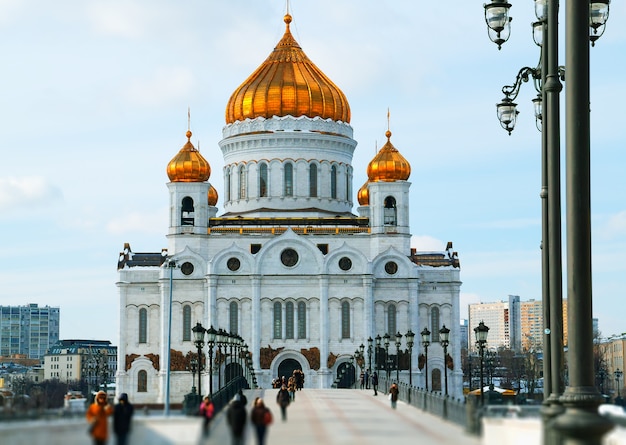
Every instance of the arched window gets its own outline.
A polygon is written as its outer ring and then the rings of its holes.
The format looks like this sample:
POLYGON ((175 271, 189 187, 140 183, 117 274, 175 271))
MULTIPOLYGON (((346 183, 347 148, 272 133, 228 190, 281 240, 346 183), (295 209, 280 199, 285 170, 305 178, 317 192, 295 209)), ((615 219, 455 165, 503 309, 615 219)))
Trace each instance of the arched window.
POLYGON ((291 302, 287 302, 285 306, 285 313, 286 311, 285 318, 286 329, 285 338, 288 339, 294 339, 294 304, 291 302))
POLYGON ((346 339, 350 338, 350 302, 343 302, 341 308, 341 334, 342 338, 346 339))
POLYGON ((242 165, 239 169, 239 199, 245 199, 246 197, 247 176, 245 166, 242 165))
POLYGON ((317 197, 317 192, 318 174, 317 165, 315 164, 311 164, 309 168, 309 193, 310 197, 317 197))
POLYGON ((263 163, 259 165, 259 197, 267 197, 268 172, 268 169, 267 164, 263 163))
POLYGON ((440 313, 438 307, 431 307, 431 328, 432 342, 439 342, 440 319, 440 313))
POLYGON ((280 302, 276 302, 274 304, 273 319, 273 339, 282 339, 282 306, 280 302))
POLYGON ((337 167, 332 165, 331 170, 331 198, 336 200, 337 196, 337 167))
POLYGON ((231 196, 231 177, 230 170, 228 167, 225 172, 225 201, 229 201, 231 196))
POLYGON ((284 196, 293 196, 293 165, 290 163, 286 163, 284 167, 284 196))
POLYGON ((181 225, 187 225, 194 226, 194 203, 192 198, 187 196, 187 197, 183 198, 181 205, 181 225))
POLYGON ((137 392, 147 392, 147 372, 144 370, 140 370, 137 375, 137 392))
POLYGON ((183 327, 182 325, 183 333, 183 341, 191 341, 191 306, 186 304, 183 308, 183 327))
POLYGON ((229 329, 231 333, 233 333, 237 334, 238 332, 238 304, 235 302, 231 302, 230 305, 229 315, 230 317, 230 324, 229 329))
POLYGON ((306 339, 306 304, 303 302, 298 302, 298 339, 306 339))
POLYGON ((397 225, 397 219, 396 202, 395 198, 389 196, 385 198, 384 205, 384 224, 387 225, 393 225, 393 226, 397 225))
POLYGON ((387 332, 390 336, 394 336, 396 332, 396 306, 392 304, 388 306, 387 321, 387 325, 388 327, 387 332))
POLYGON ((147 309, 143 308, 142 307, 139 311, 139 337, 138 342, 141 343, 147 343, 147 309))

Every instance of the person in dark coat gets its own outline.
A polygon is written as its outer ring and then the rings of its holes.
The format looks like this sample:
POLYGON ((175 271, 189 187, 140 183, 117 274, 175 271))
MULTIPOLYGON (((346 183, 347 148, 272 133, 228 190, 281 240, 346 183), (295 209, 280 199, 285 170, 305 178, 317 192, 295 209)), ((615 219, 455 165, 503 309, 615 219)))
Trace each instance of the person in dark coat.
POLYGON ((399 391, 399 389, 396 383, 393 383, 390 388, 389 391, 391 406, 394 409, 396 409, 399 391))
POLYGON ((231 430, 233 441, 232 440, 233 445, 243 445, 244 441, 244 434, 247 416, 245 405, 241 399, 240 394, 237 394, 229 405, 227 412, 227 420, 231 430))
POLYGON ((281 409, 282 420, 285 421, 287 420, 287 415, 286 410, 290 402, 290 395, 285 385, 283 385, 277 394, 276 400, 281 409))
POLYGON ((251 417, 251 421, 255 428, 257 440, 257 445, 264 445, 267 431, 272 422, 272 415, 270 410, 266 407, 262 398, 257 397, 254 402, 250 417, 251 417))
POLYGON ((113 417, 113 430, 116 436, 117 441, 117 445, 126 445, 128 442, 128 437, 130 433, 132 420, 134 409, 133 405, 128 400, 128 396, 125 392, 119 395, 118 403, 114 406, 113 417))
POLYGON ((371 381, 374 392, 374 396, 377 396, 378 382, 378 375, 376 371, 374 371, 371 377, 371 381))
POLYGON ((240 400, 244 406, 247 404, 247 398, 244 394, 242 389, 241 388, 238 392, 239 397, 240 395, 240 400))

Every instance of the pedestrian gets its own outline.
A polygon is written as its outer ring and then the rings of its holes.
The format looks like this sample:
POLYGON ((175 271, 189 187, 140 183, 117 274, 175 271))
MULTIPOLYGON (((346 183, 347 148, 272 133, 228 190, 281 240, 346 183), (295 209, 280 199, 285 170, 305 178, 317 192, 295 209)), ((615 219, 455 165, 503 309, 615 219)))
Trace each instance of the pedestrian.
POLYGON ((209 436, 210 423, 214 414, 214 406, 209 396, 207 394, 202 402, 200 406, 200 414, 203 418, 203 425, 202 429, 204 438, 209 436))
POLYGON ((365 376, 363 371, 361 371, 360 376, 360 388, 361 390, 364 389, 364 382, 365 376))
POLYGON ((227 411, 227 420, 231 430, 233 440, 232 441, 232 445, 243 445, 244 441, 244 432, 247 419, 247 415, 244 402, 242 400, 240 394, 236 394, 233 400, 229 405, 227 411))
POLYGON ((244 407, 247 403, 247 399, 245 395, 243 394, 243 390, 241 389, 239 389, 238 394, 240 397, 240 401, 243 403, 244 407))
POLYGON ((371 381, 374 392, 374 396, 377 396, 378 382, 378 375, 376 371, 374 371, 371 377, 371 381))
POLYGON ((113 417, 113 430, 117 439, 117 445, 126 445, 128 442, 128 436, 131 430, 131 424, 134 411, 133 405, 129 402, 127 393, 123 393, 119 395, 118 403, 114 406, 113 417))
POLYGON ((295 401, 295 397, 296 385, 295 376, 292 375, 288 380, 288 390, 290 397, 290 401, 295 401))
POLYGON ((399 389, 396 383, 393 383, 390 388, 389 391, 389 398, 391 402, 391 405, 392 409, 396 409, 397 402, 398 398, 399 389))
POLYGON ((288 406, 290 402, 290 396, 286 386, 283 385, 277 394, 276 400, 281 409, 282 420, 285 421, 287 420, 287 415, 286 411, 288 406))
POLYGON ((105 445, 108 438, 108 418, 113 412, 113 407, 109 404, 106 392, 102 391, 98 391, 93 402, 89 407, 86 413, 86 417, 89 424, 89 433, 93 439, 94 445, 105 445))
POLYGON ((365 372, 364 377, 365 381, 366 389, 370 389, 370 373, 368 368, 365 372))
POLYGON ((257 445, 264 445, 268 427, 272 422, 273 418, 270 410, 266 407, 262 398, 257 397, 254 402, 254 406, 251 412, 251 421, 255 428, 257 440, 257 445))

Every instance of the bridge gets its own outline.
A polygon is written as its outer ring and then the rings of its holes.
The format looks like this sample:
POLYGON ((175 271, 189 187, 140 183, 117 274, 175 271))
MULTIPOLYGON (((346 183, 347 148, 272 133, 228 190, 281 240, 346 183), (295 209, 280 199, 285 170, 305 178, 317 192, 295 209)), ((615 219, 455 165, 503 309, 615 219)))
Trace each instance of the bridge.
MULTIPOLYGON (((280 410, 275 401, 277 389, 254 389, 245 391, 249 409, 255 397, 263 397, 275 417, 268 433, 266 445, 320 444, 329 445, 374 445, 380 443, 434 445, 518 445, 539 445, 541 441, 541 421, 537 418, 505 418, 483 419, 483 432, 481 436, 469 434, 465 427, 437 416, 400 400, 395 410, 391 408, 388 398, 381 392, 375 397, 372 390, 344 389, 305 389, 296 393, 296 399, 287 410, 287 421, 281 421, 280 410)), ((209 439, 201 438, 201 418, 187 416, 173 410, 170 416, 164 417, 162 412, 145 413, 138 409, 133 425, 133 431, 129 443, 133 445, 226 445, 232 442, 224 411, 220 412, 213 421, 209 439)), ((28 421, 9 421, 0 423, 0 436, 2 445, 83 445, 89 442, 84 416, 74 418, 64 418, 28 421)), ((605 437, 604 445, 626 444, 626 429, 622 428, 605 437)), ((248 421, 245 444, 255 444, 255 439, 248 421)), ((115 444, 115 439, 111 437, 108 444, 115 444)))

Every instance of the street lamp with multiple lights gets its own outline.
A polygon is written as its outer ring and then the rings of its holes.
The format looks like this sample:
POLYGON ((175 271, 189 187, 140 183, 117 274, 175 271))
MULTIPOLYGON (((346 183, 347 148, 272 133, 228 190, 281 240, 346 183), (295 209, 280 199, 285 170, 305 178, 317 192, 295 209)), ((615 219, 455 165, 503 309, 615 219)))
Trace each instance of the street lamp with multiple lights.
POLYGON ((424 373, 425 377, 425 390, 428 391, 428 348, 430 344, 430 335, 431 333, 426 326, 420 333, 422 340, 422 344, 424 348, 425 356, 425 369, 424 373))
POLYGON ((207 330, 201 325, 198 321, 192 329, 193 334, 194 338, 194 343, 197 349, 197 360, 198 382, 198 393, 201 397, 202 394, 201 383, 201 372, 205 369, 202 350, 204 346, 204 337, 207 330))
POLYGON ((623 371, 619 370, 621 369, 616 369, 614 372, 615 379, 616 383, 616 400, 621 397, 620 394, 620 380, 623 375, 623 371))
POLYGON ((396 350, 396 383, 399 383, 399 356, 401 343, 402 335, 399 331, 395 334, 396 342, 395 340, 396 350))
POLYGON ((448 389, 447 366, 447 349, 449 345, 449 338, 450 330, 444 326, 439 330, 441 347, 443 347, 444 359, 444 374, 445 392, 445 396, 448 397, 448 389))
POLYGON ((375 352, 374 356, 375 362, 376 367, 375 365, 377 376, 379 373, 379 363, 380 357, 379 357, 381 345, 381 341, 382 339, 380 335, 377 335, 375 339, 375 352))
POLYGON ((407 333, 405 334, 406 340, 409 356, 409 386, 412 386, 412 349, 414 345, 414 340, 415 334, 409 329, 407 333))
POLYGON ((479 349, 480 355, 480 394, 481 406, 484 405, 484 376, 483 372, 484 362, 484 351, 486 346, 489 327, 485 325, 483 321, 480 321, 479 325, 476 327, 474 329, 476 341, 476 345, 479 349))
POLYGON ((390 337, 389 333, 386 333, 383 337, 383 341, 385 349, 385 360, 386 380, 386 384, 388 387, 388 382, 390 375, 389 351, 390 337))
MULTIPOLYGON (((370 336, 367 341, 368 345, 367 347, 368 357, 368 372, 371 376, 372 370, 372 365, 371 360, 372 362, 372 357, 373 345, 374 341, 371 336, 370 336)), ((369 389, 369 378, 367 384, 366 388, 369 389)))

